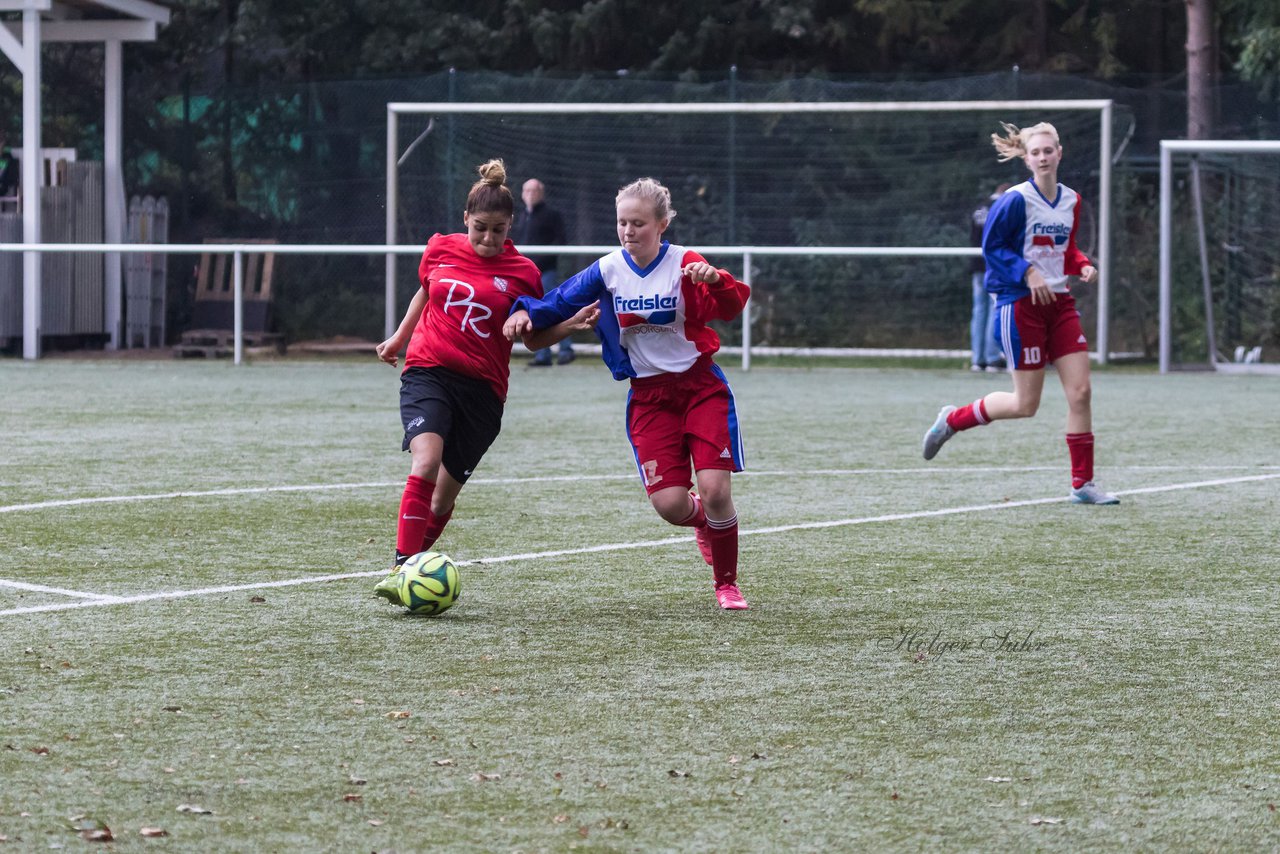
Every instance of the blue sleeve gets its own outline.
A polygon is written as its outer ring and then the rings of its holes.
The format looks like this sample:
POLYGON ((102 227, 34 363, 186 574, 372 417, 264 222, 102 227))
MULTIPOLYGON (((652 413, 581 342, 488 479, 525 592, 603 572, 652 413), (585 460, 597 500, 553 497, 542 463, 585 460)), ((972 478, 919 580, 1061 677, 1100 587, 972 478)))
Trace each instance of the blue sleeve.
POLYGON ((993 205, 988 215, 984 229, 982 243, 983 257, 988 269, 987 280, 995 279, 1003 284, 1020 287, 1030 265, 1023 256, 1026 222, 1026 204, 1021 192, 1006 192, 993 205))
POLYGON ((583 308, 599 299, 606 289, 599 265, 597 260, 591 266, 569 278, 550 294, 541 299, 523 296, 516 300, 509 313, 521 310, 528 312, 536 330, 541 330, 555 325, 571 317, 583 308))

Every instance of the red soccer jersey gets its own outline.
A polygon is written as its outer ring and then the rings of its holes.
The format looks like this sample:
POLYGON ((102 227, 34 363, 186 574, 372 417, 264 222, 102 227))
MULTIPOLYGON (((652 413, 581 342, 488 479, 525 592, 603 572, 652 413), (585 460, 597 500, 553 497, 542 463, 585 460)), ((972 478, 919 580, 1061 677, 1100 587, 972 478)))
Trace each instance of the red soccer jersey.
POLYGON ((512 343, 503 336, 502 328, 513 302, 521 296, 542 297, 540 272, 534 263, 518 253, 509 239, 500 255, 486 259, 477 255, 464 233, 446 235, 436 234, 429 241, 420 264, 419 279, 428 294, 428 302, 412 335, 405 360, 405 367, 440 367, 489 382, 499 400, 506 400, 512 343))

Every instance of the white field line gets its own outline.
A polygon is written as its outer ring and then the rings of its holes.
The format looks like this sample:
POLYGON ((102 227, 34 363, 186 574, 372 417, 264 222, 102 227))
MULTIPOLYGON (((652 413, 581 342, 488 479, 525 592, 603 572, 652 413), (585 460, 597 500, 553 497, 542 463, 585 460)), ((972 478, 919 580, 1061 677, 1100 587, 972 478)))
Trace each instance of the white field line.
POLYGON ((76 598, 110 601, 117 597, 61 588, 9 580, 0 579, 0 586, 36 592, 51 593, 76 598))
MULTIPOLYGON (((92 607, 225 594, 242 591, 268 589, 384 575, 386 569, 374 570, 176 591, 104 598, 88 601, 22 607, 0 611, 0 616, 69 610, 92 607)), ((1053 497, 881 515, 759 528, 741 531, 740 537, 804 530, 813 530, 885 522, 899 521, 1061 503, 1069 500, 1065 495, 1053 497)), ((576 548, 506 555, 460 562, 460 566, 494 564, 577 555, 658 547, 693 542, 693 536, 679 536, 662 539, 625 543, 614 543, 576 548)), ((1116 491, 1117 496, 1159 493, 1280 479, 1280 472, 1275 473, 1200 481, 1116 491)))
MULTIPOLYGON (((192 498, 219 497, 276 493, 336 491, 403 487, 403 481, 314 484, 219 489, 202 491, 179 491, 130 495, 89 497, 0 506, 0 514, 99 504, 125 503, 192 498)), ((920 467, 892 469, 870 468, 759 471, 738 472, 736 477, 760 477, 898 475, 1063 471, 1063 466, 920 467)), ((624 480, 637 478, 635 473, 622 474, 546 476, 499 478, 478 478, 467 481, 469 486, 624 480)), ((1280 468, 1274 465, 1249 466, 1245 465, 1209 465, 1189 466, 1166 465, 1162 466, 1113 466, 1108 470, 1145 471, 1199 471, 1270 470, 1280 468)))

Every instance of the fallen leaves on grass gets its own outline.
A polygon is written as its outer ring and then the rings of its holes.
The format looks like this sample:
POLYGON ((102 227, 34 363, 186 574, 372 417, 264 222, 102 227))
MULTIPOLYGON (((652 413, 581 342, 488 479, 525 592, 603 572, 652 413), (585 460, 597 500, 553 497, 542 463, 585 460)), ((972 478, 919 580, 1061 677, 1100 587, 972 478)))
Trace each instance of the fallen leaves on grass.
POLYGON ((359 777, 355 775, 350 775, 348 782, 352 785, 362 786, 367 784, 367 779, 359 777))
POLYGON ((443 767, 447 767, 454 766, 454 760, 448 758, 433 760, 433 764, 437 766, 443 767))
POLYGON ((198 805, 182 803, 177 806, 176 811, 180 813, 185 813, 203 815, 213 815, 214 811, 198 805))
POLYGON ((1011 782, 1011 777, 993 776, 989 776, 984 778, 985 782, 998 783, 1006 783, 1011 782))
POLYGON ((374 819, 370 819, 366 821, 370 826, 374 827, 378 827, 384 824, 383 820, 374 819))
POLYGON ((1042 817, 1036 817, 1030 818, 1029 822, 1032 826, 1053 825, 1060 825, 1063 821, 1062 819, 1042 817))
POLYGON ((392 720, 406 719, 411 717, 411 712, 404 710, 399 711, 393 711, 386 713, 385 717, 392 720))
POLYGON ((258 595, 250 597, 249 601, 256 604, 265 603, 266 601, 265 597, 258 595))
POLYGON ((46 746, 39 746, 28 749, 29 751, 37 755, 49 755, 50 749, 46 746))
POLYGON ((179 713, 182 711, 182 707, 177 705, 168 705, 161 708, 165 711, 179 713))
POLYGON ((500 773, 477 773, 472 775, 471 780, 477 782, 489 782, 500 781, 502 778, 500 773))
POLYGON ((674 769, 670 769, 668 772, 669 777, 674 778, 691 778, 692 776, 691 772, 674 769))
POLYGON ((345 793, 342 797, 343 802, 358 802, 362 801, 363 796, 358 793, 345 793))
POLYGON ((156 827, 142 827, 139 831, 140 835, 147 838, 159 838, 168 836, 168 832, 164 828, 156 827))

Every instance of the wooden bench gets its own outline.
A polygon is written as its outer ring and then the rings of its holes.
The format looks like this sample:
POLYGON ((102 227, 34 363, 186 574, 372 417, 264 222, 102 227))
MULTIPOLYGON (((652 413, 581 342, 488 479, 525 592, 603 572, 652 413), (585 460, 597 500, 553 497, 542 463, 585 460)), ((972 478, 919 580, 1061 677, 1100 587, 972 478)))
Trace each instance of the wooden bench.
MULTIPOLYGON (((234 255, 226 253, 203 253, 199 265, 195 297, 192 310, 192 328, 182 333, 181 341, 175 348, 175 355, 181 357, 229 357, 234 353, 234 255)), ((283 336, 269 331, 271 288, 275 269, 273 252, 243 252, 242 341, 246 349, 273 349, 283 354, 285 347, 283 336)), ((270 239, 209 239, 206 244, 241 244, 270 245, 278 242, 270 239)))

